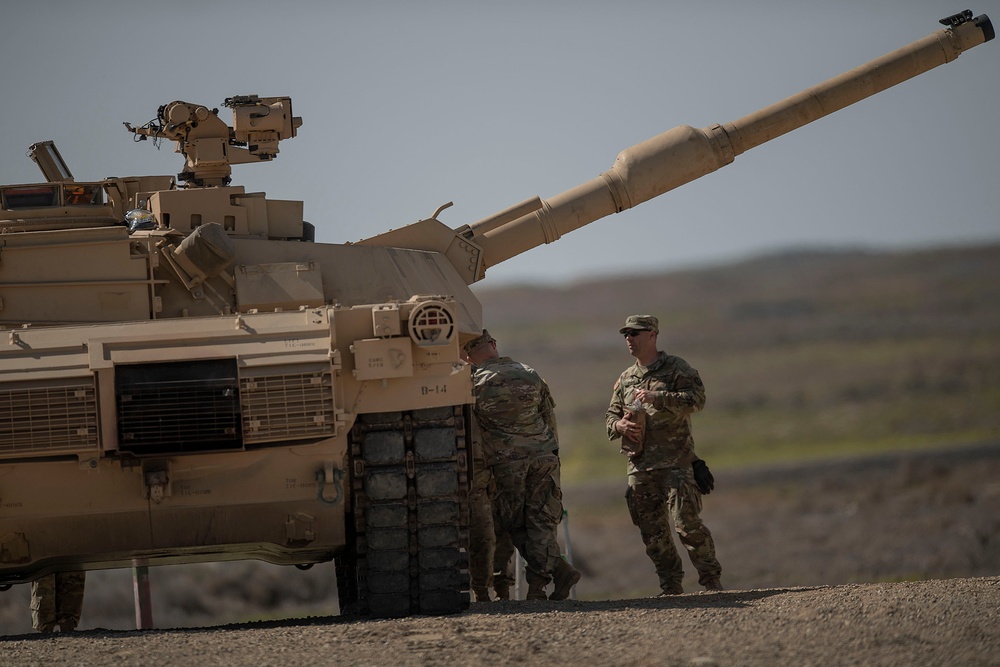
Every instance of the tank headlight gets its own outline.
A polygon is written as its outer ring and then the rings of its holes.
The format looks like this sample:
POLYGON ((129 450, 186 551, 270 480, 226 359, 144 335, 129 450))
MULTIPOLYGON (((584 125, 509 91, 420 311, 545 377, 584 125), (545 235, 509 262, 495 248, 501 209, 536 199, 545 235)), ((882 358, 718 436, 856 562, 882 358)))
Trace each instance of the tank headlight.
POLYGON ((422 347, 449 345, 456 334, 455 317, 448 305, 439 301, 425 301, 413 308, 408 321, 409 335, 415 344, 422 347))

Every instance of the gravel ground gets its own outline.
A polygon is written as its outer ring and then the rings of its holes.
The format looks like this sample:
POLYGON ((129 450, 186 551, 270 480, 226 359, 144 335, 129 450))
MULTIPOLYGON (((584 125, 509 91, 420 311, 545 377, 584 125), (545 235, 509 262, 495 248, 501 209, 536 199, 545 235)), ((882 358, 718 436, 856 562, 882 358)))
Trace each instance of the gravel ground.
POLYGON ((564 665, 770 665, 1000 665, 1000 577, 901 583, 763 589, 713 593, 701 592, 666 598, 584 602, 532 602, 478 603, 460 616, 374 621, 332 617, 196 629, 121 632, 93 630, 62 636, 16 636, 0 641, 0 663, 7 665, 184 665, 207 664, 258 665, 564 665))

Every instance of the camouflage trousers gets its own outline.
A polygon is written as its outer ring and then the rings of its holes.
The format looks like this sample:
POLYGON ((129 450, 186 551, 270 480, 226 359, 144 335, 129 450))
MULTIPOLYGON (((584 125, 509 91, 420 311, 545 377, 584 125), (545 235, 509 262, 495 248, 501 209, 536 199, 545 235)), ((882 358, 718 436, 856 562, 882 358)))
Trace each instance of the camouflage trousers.
POLYGON ((475 459, 473 478, 470 491, 469 562, 470 582, 473 590, 484 592, 491 586, 494 566, 494 554, 496 541, 494 530, 492 494, 493 478, 492 471, 479 459, 475 459))
MULTIPOLYGON (((556 538, 557 527, 562 518, 562 495, 559 483, 559 457, 552 453, 545 453, 521 460, 509 461, 493 466, 496 488, 494 503, 495 531, 497 535, 509 535, 511 544, 520 552, 526 563, 528 584, 544 585, 551 581, 552 571, 562 554, 556 538)), ((503 568, 507 559, 501 554, 495 554, 495 564, 503 568)), ((498 547, 508 544, 498 539, 498 547)))
POLYGON ((516 579, 512 559, 515 554, 516 549, 510 535, 506 534, 496 535, 496 544, 494 554, 494 569, 493 578, 495 588, 515 589, 516 579))
POLYGON ((702 507, 701 493, 695 484, 692 470, 690 466, 684 468, 670 468, 636 472, 629 475, 626 498, 632 521, 640 530, 647 554, 655 566, 661 589, 667 593, 682 593, 683 564, 672 539, 672 531, 676 531, 699 575, 699 583, 704 586, 719 581, 721 574, 721 566, 716 558, 714 542, 711 533, 699 517, 702 507))
POLYGON ((31 610, 33 627, 40 632, 52 632, 57 624, 62 632, 73 631, 79 622, 82 611, 85 581, 85 572, 61 572, 43 577, 31 583, 31 610))

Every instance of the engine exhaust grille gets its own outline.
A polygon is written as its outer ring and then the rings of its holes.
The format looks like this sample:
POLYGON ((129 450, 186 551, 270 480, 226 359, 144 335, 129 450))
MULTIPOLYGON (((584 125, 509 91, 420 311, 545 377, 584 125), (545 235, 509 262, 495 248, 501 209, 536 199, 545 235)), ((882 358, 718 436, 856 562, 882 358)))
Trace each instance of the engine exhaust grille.
POLYGON ((121 365, 115 368, 115 380, 118 423, 119 450, 136 454, 186 453, 241 449, 242 441, 237 363, 235 359, 225 359, 152 364, 121 365))
POLYGON ((97 409, 93 379, 73 380, 62 384, 42 386, 7 386, 0 389, 0 456, 12 455, 43 454, 96 450, 98 445, 97 409))

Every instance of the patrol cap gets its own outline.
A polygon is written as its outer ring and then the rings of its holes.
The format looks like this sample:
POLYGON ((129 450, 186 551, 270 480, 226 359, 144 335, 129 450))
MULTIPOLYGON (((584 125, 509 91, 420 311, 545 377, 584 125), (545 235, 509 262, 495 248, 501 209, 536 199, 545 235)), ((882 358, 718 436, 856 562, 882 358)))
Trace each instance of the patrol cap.
POLYGON ((486 329, 483 329, 482 334, 472 339, 463 345, 463 350, 467 355, 475 348, 482 344, 495 341, 495 339, 490 335, 486 329))
POLYGON ((618 332, 623 335, 625 331, 630 329, 635 330, 650 330, 658 333, 658 319, 650 315, 632 315, 627 317, 625 324, 618 332))

